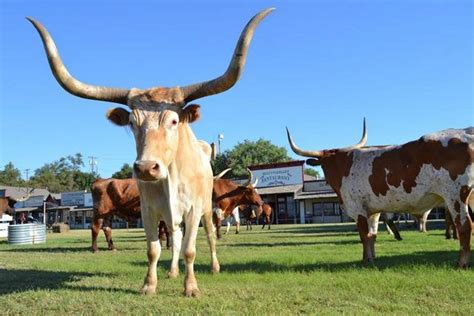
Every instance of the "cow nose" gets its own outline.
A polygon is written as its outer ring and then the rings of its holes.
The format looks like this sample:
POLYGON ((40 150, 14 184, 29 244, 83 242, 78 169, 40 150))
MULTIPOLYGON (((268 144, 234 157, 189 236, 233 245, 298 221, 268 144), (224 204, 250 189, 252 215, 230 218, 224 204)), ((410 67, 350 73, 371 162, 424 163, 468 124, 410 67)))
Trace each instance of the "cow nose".
POLYGON ((138 179, 145 181, 153 181, 158 179, 160 174, 160 169, 159 165, 156 161, 152 161, 142 160, 140 161, 136 161, 134 164, 134 171, 138 179))

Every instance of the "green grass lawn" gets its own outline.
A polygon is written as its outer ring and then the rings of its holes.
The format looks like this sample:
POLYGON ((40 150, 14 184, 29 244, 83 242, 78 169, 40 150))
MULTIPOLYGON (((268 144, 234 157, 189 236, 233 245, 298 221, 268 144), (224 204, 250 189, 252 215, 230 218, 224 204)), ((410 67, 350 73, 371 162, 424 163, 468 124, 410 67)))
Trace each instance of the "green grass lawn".
POLYGON ((119 250, 115 252, 106 251, 104 237, 100 234, 99 245, 101 251, 95 255, 90 252, 90 231, 83 230, 60 234, 47 233, 47 244, 36 245, 10 246, 5 239, 0 239, 0 314, 60 314, 69 313, 92 314, 282 314, 387 314, 472 314, 474 271, 455 268, 459 245, 457 241, 445 240, 442 230, 432 230, 426 234, 410 231, 402 231, 403 241, 398 242, 381 230, 376 244, 377 258, 373 267, 361 266, 362 248, 353 224, 339 225, 274 225, 270 231, 254 226, 254 230, 224 236, 218 243, 218 254, 221 265, 221 274, 215 275, 209 274, 210 257, 203 230, 198 235, 196 273, 202 294, 199 299, 183 297, 183 264, 179 279, 166 279, 166 273, 170 263, 171 253, 164 249, 158 267, 159 282, 156 296, 142 296, 138 294, 146 269, 146 246, 143 229, 114 230, 114 242, 119 250))

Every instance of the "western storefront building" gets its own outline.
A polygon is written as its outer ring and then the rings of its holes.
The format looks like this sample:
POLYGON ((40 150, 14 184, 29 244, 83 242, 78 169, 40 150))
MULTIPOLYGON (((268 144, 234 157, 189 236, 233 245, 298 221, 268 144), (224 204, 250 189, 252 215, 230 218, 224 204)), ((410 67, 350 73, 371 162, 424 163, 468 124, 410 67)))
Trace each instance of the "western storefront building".
POLYGON ((350 221, 348 217, 344 215, 340 208, 335 192, 327 185, 325 180, 319 180, 312 176, 304 175, 304 167, 305 161, 295 161, 253 166, 249 166, 254 179, 258 179, 257 188, 258 193, 262 196, 263 200, 273 208, 273 222, 277 224, 320 223, 332 223, 350 221))

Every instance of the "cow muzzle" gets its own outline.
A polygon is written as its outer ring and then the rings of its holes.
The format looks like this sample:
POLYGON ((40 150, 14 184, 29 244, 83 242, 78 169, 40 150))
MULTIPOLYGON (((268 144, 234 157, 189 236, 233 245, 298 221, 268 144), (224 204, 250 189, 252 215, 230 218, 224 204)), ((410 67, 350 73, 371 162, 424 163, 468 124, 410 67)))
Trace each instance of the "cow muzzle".
POLYGON ((134 173, 136 178, 143 181, 156 181, 165 178, 166 174, 163 169, 157 161, 144 160, 140 160, 135 162, 133 167, 134 173))

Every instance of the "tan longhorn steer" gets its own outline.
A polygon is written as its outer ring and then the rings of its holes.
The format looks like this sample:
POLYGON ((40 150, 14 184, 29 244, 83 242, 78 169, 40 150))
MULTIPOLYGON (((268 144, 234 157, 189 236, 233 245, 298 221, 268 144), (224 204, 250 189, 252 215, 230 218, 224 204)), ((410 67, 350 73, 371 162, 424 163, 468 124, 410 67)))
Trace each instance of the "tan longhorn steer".
POLYGON ((183 240, 182 250, 186 268, 184 290, 185 296, 197 296, 199 291, 194 271, 194 264, 196 253, 196 237, 201 217, 211 247, 212 271, 217 273, 220 269, 216 254, 212 222, 212 191, 213 177, 210 163, 211 149, 208 144, 197 140, 189 125, 199 118, 199 105, 188 104, 194 100, 228 90, 237 82, 243 70, 249 46, 255 30, 260 21, 274 9, 266 9, 254 16, 242 31, 228 68, 224 74, 212 80, 180 87, 167 88, 163 87, 156 87, 148 89, 123 89, 89 85, 79 81, 69 74, 60 57, 54 41, 46 29, 39 22, 29 18, 41 36, 52 72, 61 86, 70 93, 79 97, 122 104, 128 107, 130 111, 120 107, 109 110, 106 115, 110 121, 119 126, 129 126, 135 136, 137 157, 132 168, 139 188, 142 216, 147 238, 148 269, 140 292, 147 294, 155 293, 157 285, 157 264, 161 251, 158 238, 158 222, 163 219, 172 233, 173 245, 173 252, 179 252, 183 240), (186 226, 186 233, 183 239, 180 227, 183 221, 186 226))

